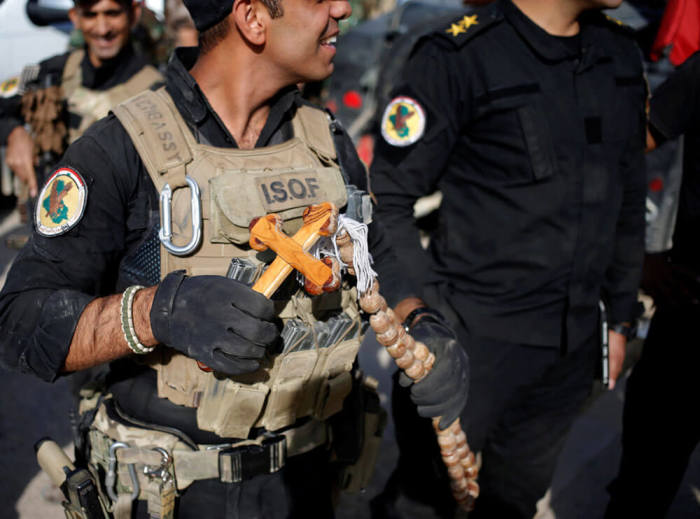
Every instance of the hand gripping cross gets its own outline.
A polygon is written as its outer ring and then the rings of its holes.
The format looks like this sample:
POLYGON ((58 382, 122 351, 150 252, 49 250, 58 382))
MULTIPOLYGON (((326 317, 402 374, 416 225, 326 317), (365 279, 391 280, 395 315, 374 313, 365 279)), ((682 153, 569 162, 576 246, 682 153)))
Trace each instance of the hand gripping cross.
POLYGON ((249 244, 254 250, 263 251, 269 248, 276 252, 277 257, 253 286, 253 290, 257 291, 269 298, 295 268, 307 278, 306 289, 315 295, 323 291, 332 291, 338 288, 340 281, 339 270, 333 266, 331 261, 324 261, 314 258, 308 252, 322 236, 332 236, 337 228, 338 210, 331 202, 307 207, 303 214, 303 225, 292 238, 287 236, 281 230, 282 220, 278 215, 272 214, 253 220, 250 225, 250 235, 249 244))
MULTIPOLYGON (((318 294, 324 291, 332 291, 338 288, 340 284, 339 268, 337 262, 325 261, 314 258, 308 252, 322 236, 331 236, 337 231, 338 211, 334 204, 328 202, 307 207, 303 214, 303 225, 292 238, 282 233, 282 219, 276 214, 269 214, 263 217, 253 219, 250 223, 250 233, 249 244, 254 250, 263 251, 269 248, 276 252, 277 256, 251 288, 269 299, 292 271, 296 269, 306 277, 306 288, 310 293, 318 294)), ((204 371, 212 370, 198 360, 197 365, 204 371)))

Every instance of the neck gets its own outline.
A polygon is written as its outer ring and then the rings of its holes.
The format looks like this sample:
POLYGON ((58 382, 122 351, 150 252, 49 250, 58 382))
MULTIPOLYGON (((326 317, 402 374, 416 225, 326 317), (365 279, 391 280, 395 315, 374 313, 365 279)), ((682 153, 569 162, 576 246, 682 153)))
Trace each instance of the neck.
POLYGON ((268 117, 271 100, 286 84, 273 75, 249 47, 242 48, 221 43, 207 53, 199 57, 190 72, 205 95, 210 104, 234 138, 240 148, 249 149, 254 147, 268 117))
POLYGON ((515 5, 532 21, 548 33, 555 36, 575 36, 580 30, 578 18, 585 9, 579 0, 512 0, 515 5))

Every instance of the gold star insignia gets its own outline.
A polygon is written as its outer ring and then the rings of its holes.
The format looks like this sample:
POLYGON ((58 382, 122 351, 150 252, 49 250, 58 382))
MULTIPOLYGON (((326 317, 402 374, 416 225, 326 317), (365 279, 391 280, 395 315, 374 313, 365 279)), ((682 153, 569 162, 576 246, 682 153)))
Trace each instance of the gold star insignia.
POLYGON ((477 19, 477 15, 475 14, 471 16, 464 16, 461 22, 465 30, 472 26, 472 25, 476 25, 479 23, 477 19))
POLYGON ((449 33, 450 33, 455 37, 464 32, 466 32, 466 28, 464 26, 461 21, 458 23, 454 23, 445 31, 449 33))
POLYGON ((623 22, 622 22, 619 20, 608 15, 605 15, 606 19, 611 22, 616 24, 619 26, 624 26, 623 22))

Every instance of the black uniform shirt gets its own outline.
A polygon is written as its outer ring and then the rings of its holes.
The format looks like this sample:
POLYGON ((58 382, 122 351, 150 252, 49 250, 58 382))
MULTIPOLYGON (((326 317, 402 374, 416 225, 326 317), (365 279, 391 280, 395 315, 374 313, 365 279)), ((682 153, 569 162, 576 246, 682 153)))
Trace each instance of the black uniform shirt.
POLYGON ((594 334, 601 284, 610 302, 610 315, 615 322, 632 318, 643 251, 645 182, 643 156, 645 86, 639 52, 625 30, 596 11, 582 15, 580 35, 571 39, 550 36, 507 0, 479 8, 418 42, 394 94, 415 99, 425 110, 426 133, 413 145, 399 147, 378 136, 371 176, 382 220, 402 241, 398 244, 404 258, 418 255, 412 215, 414 200, 439 189, 443 194, 439 227, 432 237, 428 282, 449 283, 460 316, 475 333, 516 342, 573 348, 594 334))
MULTIPOLYGON (((58 376, 80 315, 87 304, 96 297, 117 293, 132 283, 151 284, 155 282, 145 268, 140 278, 133 268, 133 258, 149 247, 158 225, 158 194, 133 144, 118 120, 112 115, 95 124, 69 148, 59 164, 76 170, 86 181, 88 193, 85 212, 78 224, 64 235, 47 238, 35 233, 14 262, 0 297, 0 361, 7 367, 33 373, 46 380, 53 380, 58 376)), ((181 114, 199 141, 223 147, 236 147, 235 141, 216 115, 187 69, 196 57, 196 49, 181 49, 182 62, 176 54, 169 65, 166 80, 167 88, 181 114)), ((281 92, 275 99, 256 146, 267 146, 292 137, 291 119, 297 106, 303 102, 297 90, 293 88, 281 92)), ((370 227, 370 249, 376 260, 375 267, 383 277, 383 290, 392 304, 410 294, 401 282, 395 258, 375 221, 370 227)), ((337 147, 343 169, 351 183, 366 189, 366 172, 356 156, 350 140, 338 126, 337 147)))
POLYGON ((697 234, 700 229, 700 99, 698 94, 700 87, 700 51, 689 58, 661 85, 655 91, 650 104, 650 126, 659 144, 666 139, 672 139, 684 134, 683 173, 676 224, 673 239, 672 258, 674 262, 680 263, 700 271, 700 241, 697 234))
MULTIPOLYGON (((148 64, 146 60, 135 52, 131 44, 127 44, 116 57, 107 61, 100 67, 95 67, 91 62, 86 52, 81 64, 82 80, 80 85, 91 90, 104 91, 126 82, 148 64)), ((0 143, 5 143, 10 132, 17 126, 24 124, 21 112, 21 95, 16 95, 9 98, 0 99, 0 143)), ((37 78, 33 83, 39 88, 43 88, 61 84, 63 71, 70 53, 70 52, 50 58, 41 62, 37 78)), ((67 122, 70 128, 78 128, 80 124, 80 119, 74 116, 67 122)), ((33 85, 25 85, 24 88, 28 88, 33 85)))

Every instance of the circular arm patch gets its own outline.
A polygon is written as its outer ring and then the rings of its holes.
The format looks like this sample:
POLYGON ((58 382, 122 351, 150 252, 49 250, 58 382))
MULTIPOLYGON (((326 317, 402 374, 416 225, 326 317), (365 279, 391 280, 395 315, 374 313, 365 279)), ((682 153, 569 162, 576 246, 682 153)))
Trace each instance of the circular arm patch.
POLYGON ((423 135, 425 131, 426 121, 425 112, 420 104, 415 100, 406 96, 400 96, 394 98, 387 106, 382 117, 381 128, 382 135, 387 142, 392 145, 402 147, 408 146, 418 141, 423 135))
POLYGON ((35 215, 36 230, 41 236, 50 237, 60 235, 65 233, 75 226, 80 220, 86 207, 87 193, 86 183, 78 172, 71 168, 63 167, 54 172, 46 183, 38 196, 35 215))
POLYGON ((19 92, 19 77, 12 77, 0 83, 0 97, 5 98, 13 96, 19 92))

